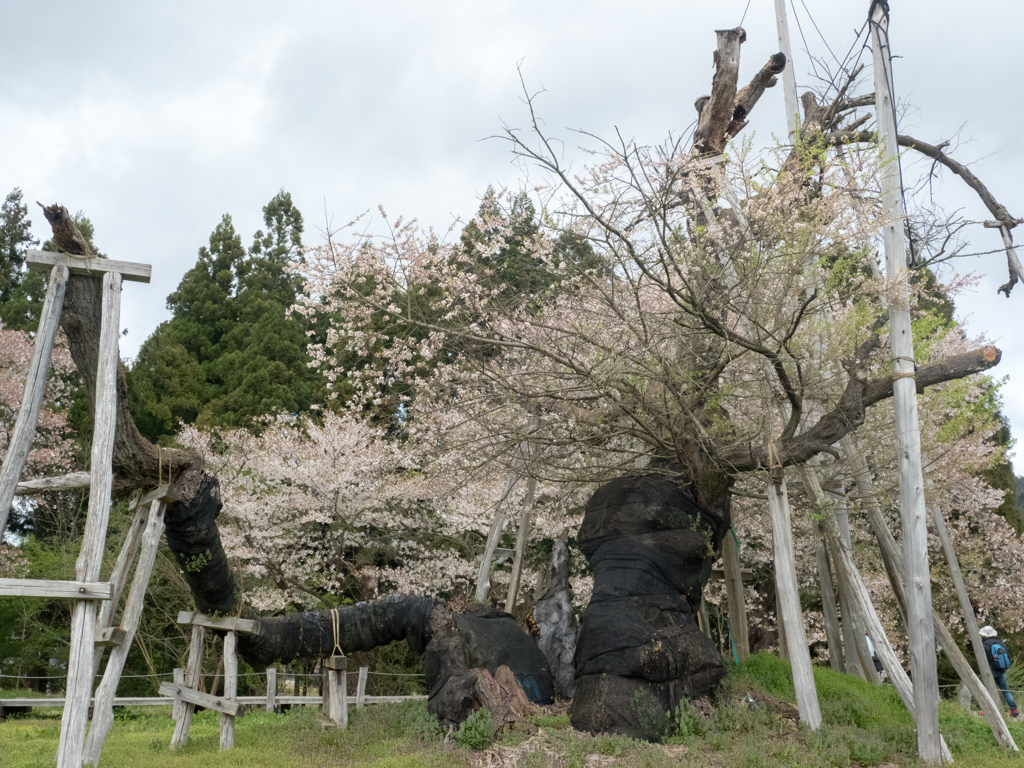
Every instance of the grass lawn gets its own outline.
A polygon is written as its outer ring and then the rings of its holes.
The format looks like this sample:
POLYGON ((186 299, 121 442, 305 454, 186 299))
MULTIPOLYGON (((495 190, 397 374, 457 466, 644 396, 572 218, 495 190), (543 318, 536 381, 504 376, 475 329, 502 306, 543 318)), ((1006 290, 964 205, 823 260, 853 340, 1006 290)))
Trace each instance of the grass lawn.
MULTIPOLYGON (((814 734, 795 723, 794 696, 788 665, 772 656, 757 654, 731 673, 713 710, 684 707, 664 745, 653 745, 613 736, 594 737, 571 730, 567 715, 542 715, 499 733, 494 744, 477 751, 459 745, 458 734, 443 735, 421 701, 351 710, 349 730, 345 732, 323 727, 324 720, 314 708, 297 708, 281 716, 254 710, 236 722, 235 750, 219 753, 219 714, 208 712, 196 714, 187 747, 172 752, 168 747, 174 726, 169 707, 135 707, 121 711, 107 740, 101 762, 103 768, 221 767, 258 768, 263 766, 399 768, 457 766, 496 766, 589 768, 608 765, 648 768, 687 766, 706 768, 823 768, 893 764, 900 767, 915 765, 916 742, 911 720, 892 687, 876 687, 821 667, 814 670, 825 725, 814 734)), ((0 724, 0 765, 4 768, 50 768, 56 752, 61 710, 38 709, 29 716, 18 716, 0 724)), ((1024 759, 997 748, 984 720, 950 703, 941 704, 940 723, 957 765, 967 768, 1024 768, 1024 759)), ((1024 745, 1024 725, 1009 726, 1018 744, 1024 745)))

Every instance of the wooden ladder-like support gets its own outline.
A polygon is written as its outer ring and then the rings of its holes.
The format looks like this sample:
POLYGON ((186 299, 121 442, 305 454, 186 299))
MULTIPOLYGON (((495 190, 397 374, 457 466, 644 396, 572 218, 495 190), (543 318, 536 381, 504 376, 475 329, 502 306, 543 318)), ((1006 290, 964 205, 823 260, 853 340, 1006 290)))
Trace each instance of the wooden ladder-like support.
MULTIPOLYGON (((80 768, 85 758, 84 746, 94 675, 103 646, 114 646, 123 658, 134 635, 152 563, 149 551, 154 549, 162 526, 163 500, 155 500, 145 521, 137 521, 109 581, 99 581, 111 503, 112 459, 116 421, 116 382, 122 281, 150 282, 151 266, 98 258, 84 259, 66 254, 28 251, 25 262, 31 270, 49 272, 49 282, 36 337, 23 400, 0 475, 0 534, 4 529, 35 434, 70 273, 102 277, 103 285, 93 441, 88 485, 90 493, 83 543, 76 566, 76 580, 63 582, 25 579, 0 579, 0 596, 51 597, 74 599, 66 693, 57 758, 57 768, 80 768), (109 626, 140 539, 146 541, 121 627, 109 626), (149 567, 143 567, 148 556, 149 567)), ((104 676, 111 702, 123 660, 104 676)), ((99 735, 95 755, 89 762, 96 763, 103 738, 99 735)), ((78 477, 77 488, 86 486, 78 477)), ((53 485, 63 487, 60 478, 53 485)))
POLYGON ((187 744, 193 714, 197 705, 222 713, 220 740, 220 750, 233 749, 235 719, 241 707, 237 700, 238 665, 237 660, 237 638, 239 633, 258 633, 260 621, 237 618, 212 618, 204 614, 184 611, 178 614, 177 623, 192 626, 192 632, 188 662, 182 682, 161 683, 159 694, 173 698, 175 715, 177 722, 170 746, 174 748, 187 744), (224 642, 224 696, 214 696, 198 689, 207 628, 226 631, 224 642))

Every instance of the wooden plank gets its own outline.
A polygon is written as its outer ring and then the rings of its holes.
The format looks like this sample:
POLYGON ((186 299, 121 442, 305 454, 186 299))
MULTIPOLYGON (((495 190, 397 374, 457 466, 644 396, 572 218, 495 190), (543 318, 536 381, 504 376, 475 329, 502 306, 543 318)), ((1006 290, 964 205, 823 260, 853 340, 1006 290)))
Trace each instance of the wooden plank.
POLYGON ((338 674, 333 669, 323 669, 324 681, 323 689, 324 703, 324 713, 326 717, 335 722, 336 725, 340 725, 340 691, 338 683, 338 674))
MULTIPOLYGON (((121 275, 115 272, 104 274, 91 463, 90 495, 82 545, 76 566, 77 580, 91 582, 98 581, 105 543, 111 500, 112 472, 112 457, 116 424, 116 379, 120 330, 120 313, 121 275)), ((57 768, 81 768, 90 699, 93 683, 93 661, 97 607, 94 601, 79 600, 73 605, 66 693, 70 704, 64 708, 57 757, 57 768)))
POLYGON ((121 261, 97 257, 89 259, 85 259, 79 256, 61 253, 27 250, 25 260, 27 268, 34 271, 48 271, 55 267, 63 267, 69 270, 71 274, 100 276, 110 273, 118 273, 127 281, 145 283, 151 283, 152 266, 148 264, 121 261))
POLYGON ((109 647, 117 647, 122 646, 127 638, 127 633, 119 627, 105 627, 96 631, 96 637, 95 644, 98 648, 109 647))
POLYGON ((939 695, 928 555, 928 537, 916 391, 914 355, 904 227, 904 209, 899 165, 893 83, 888 32, 888 5, 872 2, 870 31, 874 66, 877 129, 882 141, 881 189, 884 241, 889 298, 889 334, 894 381, 892 385, 896 427, 896 449, 900 487, 900 506, 903 529, 906 595, 911 673, 916 704, 918 756, 926 763, 939 763, 942 759, 938 718, 939 695))
POLYGON ((176 620, 178 624, 190 624, 194 626, 201 626, 212 629, 231 631, 247 634, 254 634, 259 633, 260 619, 251 620, 238 617, 229 617, 213 618, 198 612, 180 611, 176 620))
POLYGON ((339 671, 343 671, 347 670, 347 656, 332 656, 322 660, 322 664, 323 668, 339 671))
MULTIPOLYGON (((184 682, 185 672, 184 668, 175 668, 173 671, 173 681, 175 685, 184 686, 184 682)), ((179 698, 175 698, 172 713, 172 717, 176 722, 181 716, 183 707, 183 703, 179 698)))
MULTIPOLYGON (((237 697, 238 669, 237 654, 237 633, 233 631, 228 631, 224 639, 224 699, 235 701, 237 697)), ((233 749, 235 719, 233 714, 222 714, 220 726, 220 751, 233 749)))
MULTIPOLYGON (((712 568, 710 576, 710 579, 715 579, 722 580, 726 579, 726 573, 724 568, 712 568)), ((748 568, 740 568, 740 576, 745 583, 753 580, 754 574, 753 570, 748 568)))
POLYGON ((68 272, 66 268, 54 267, 50 272, 50 279, 34 344, 21 406, 18 412, 14 428, 9 437, 7 451, 0 473, 0 541, 5 531, 11 505, 34 438, 51 362, 53 345, 56 336, 65 293, 68 272))
POLYGON ((88 472, 74 472, 61 476, 40 478, 17 482, 15 495, 29 495, 39 493, 73 490, 89 488, 90 476, 88 472))
MULTIPOLYGON (((240 702, 221 697, 211 695, 185 686, 167 682, 162 682, 159 691, 161 695, 171 698, 180 698, 186 705, 199 706, 233 716, 237 715, 242 705, 240 702)), ((171 700, 165 703, 172 704, 171 700)))
POLYGON ((359 669, 356 696, 356 708, 360 709, 364 708, 365 702, 365 692, 368 675, 368 667, 362 665, 359 669))
POLYGON ((163 529, 165 505, 160 501, 155 501, 150 505, 147 523, 143 535, 140 554, 119 630, 124 633, 124 642, 111 651, 102 680, 96 693, 96 703, 93 709, 93 718, 85 743, 84 762, 89 765, 98 765, 103 742, 113 723, 113 703, 120 678, 142 615, 145 597, 163 529))
POLYGON ((100 600, 110 601, 113 596, 113 584, 109 582, 87 581, 67 581, 24 579, 0 579, 0 596, 9 597, 34 597, 63 598, 87 601, 100 600))
MULTIPOLYGON (((206 628, 200 625, 193 625, 188 662, 185 671, 183 687, 195 689, 198 685, 204 648, 206 628)), ((194 713, 194 704, 182 702, 180 712, 180 716, 177 722, 170 746, 173 748, 187 744, 192 717, 194 713)))
POLYGON ((347 673, 346 671, 329 670, 328 674, 337 678, 337 686, 338 698, 333 700, 337 703, 337 712, 339 725, 342 730, 346 730, 348 726, 348 696, 347 673))
POLYGON ((740 566, 738 547, 731 528, 726 534, 722 546, 723 572, 726 588, 731 631, 736 651, 737 659, 741 662, 749 656, 749 638, 748 625, 743 588, 743 570, 740 566))
POLYGON ((159 500, 169 504, 180 500, 181 496, 181 489, 177 485, 171 484, 163 484, 143 495, 137 502, 133 500, 129 505, 129 509, 134 509, 137 507, 148 507, 151 502, 155 500, 159 500))
POLYGON ((277 685, 277 670, 273 667, 268 667, 266 671, 267 675, 267 686, 266 711, 272 713, 277 711, 276 693, 277 685))
MULTIPOLYGON (((844 619, 842 627, 845 647, 847 650, 846 659, 848 667, 852 664, 857 675, 869 682, 881 684, 868 646, 863 617, 861 617, 855 601, 849 599, 848 586, 844 583, 839 593, 846 598, 844 619)), ((839 502, 833 503, 832 507, 840 536, 845 544, 852 549, 852 541, 847 507, 844 496, 839 502)), ((837 501, 833 495, 833 501, 837 501)))
POLYGON ((800 718, 812 730, 817 730, 821 725, 821 718, 799 595, 788 498, 784 479, 780 477, 776 482, 769 481, 767 491, 771 516, 776 588, 782 611, 782 620, 785 630, 800 718))
MULTIPOLYGON (((134 560, 145 531, 149 513, 149 509, 137 509, 127 536, 116 561, 110 577, 113 587, 113 597, 111 601, 104 603, 100 609, 95 630, 99 633, 114 625, 114 617, 123 592, 131 565, 134 560)), ((98 639, 93 661, 94 675, 98 674, 103 652, 103 645, 98 639)))

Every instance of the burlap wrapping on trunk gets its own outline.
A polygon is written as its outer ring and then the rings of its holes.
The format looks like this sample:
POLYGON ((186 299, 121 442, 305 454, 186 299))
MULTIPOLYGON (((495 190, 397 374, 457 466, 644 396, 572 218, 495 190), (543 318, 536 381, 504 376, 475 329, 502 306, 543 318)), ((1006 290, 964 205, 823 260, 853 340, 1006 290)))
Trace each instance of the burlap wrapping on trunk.
POLYGON ((698 697, 712 690, 725 674, 724 660, 712 642, 701 633, 693 617, 728 525, 728 504, 719 515, 698 506, 682 488, 662 476, 651 475, 616 479, 599 489, 587 504, 577 543, 594 569, 594 593, 585 612, 574 659, 577 689, 570 712, 574 728, 595 733, 610 732, 656 741, 667 735, 671 715, 682 697, 698 697))

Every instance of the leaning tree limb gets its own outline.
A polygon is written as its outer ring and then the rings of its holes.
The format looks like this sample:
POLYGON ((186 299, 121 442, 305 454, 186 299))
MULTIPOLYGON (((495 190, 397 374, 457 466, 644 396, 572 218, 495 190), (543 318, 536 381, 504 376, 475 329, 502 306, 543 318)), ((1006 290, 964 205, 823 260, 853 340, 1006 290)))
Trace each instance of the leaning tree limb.
MULTIPOLYGON (((998 202, 986 185, 966 166, 952 158, 943 151, 945 144, 933 145, 908 135, 897 135, 897 141, 899 145, 916 151, 949 169, 963 180, 978 196, 997 222, 1002 233, 1008 260, 1009 281, 998 289, 1008 297, 1013 287, 1019 281, 1024 282, 1024 269, 1012 245, 1012 238, 1009 233, 1021 221, 1011 215, 1004 205, 998 202)), ((876 132, 844 130, 831 132, 823 136, 825 143, 836 146, 852 143, 875 143, 878 139, 876 132)))

